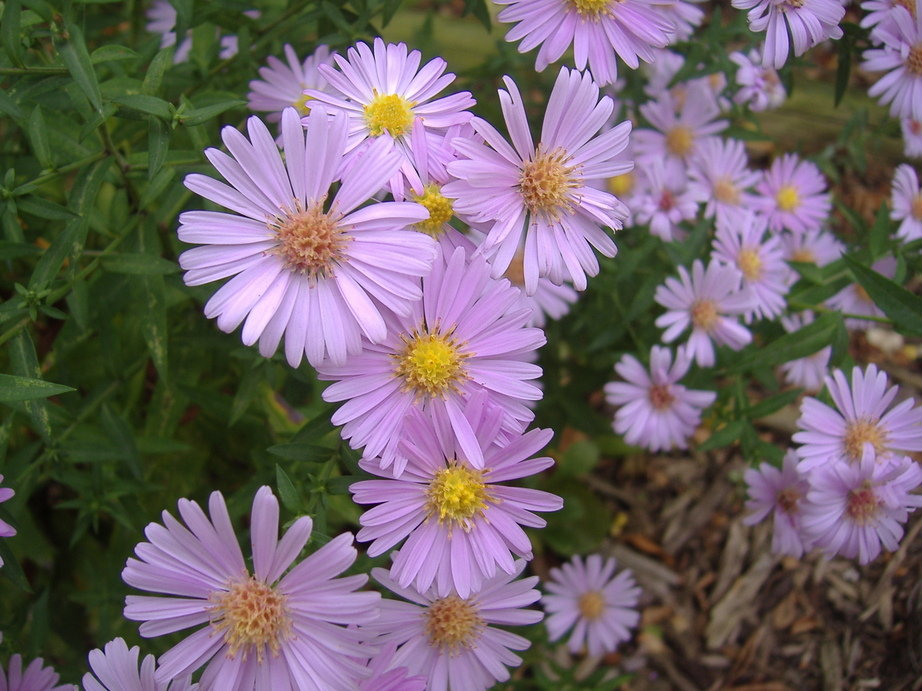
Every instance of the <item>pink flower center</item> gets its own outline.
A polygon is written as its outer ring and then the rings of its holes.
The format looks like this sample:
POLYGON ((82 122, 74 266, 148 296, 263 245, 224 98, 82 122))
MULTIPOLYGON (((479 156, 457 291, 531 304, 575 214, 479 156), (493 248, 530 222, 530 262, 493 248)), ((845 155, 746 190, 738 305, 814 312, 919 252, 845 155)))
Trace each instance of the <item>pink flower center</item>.
POLYGON ((880 507, 880 503, 869 483, 865 482, 860 488, 850 491, 847 498, 846 513, 851 520, 860 525, 866 524, 872 520, 878 512, 880 507))
POLYGON ((887 450, 887 440, 885 431, 875 422, 869 419, 863 418, 850 422, 846 428, 843 443, 847 457, 854 462, 861 459, 865 443, 870 443, 873 447, 876 454, 880 454, 887 450))
POLYGON ((275 230, 279 244, 274 251, 281 256, 285 264, 290 270, 309 275, 313 279, 330 276, 336 263, 342 258, 342 250, 351 239, 333 216, 323 211, 323 200, 313 203, 305 210, 297 199, 294 213, 271 221, 269 227, 275 230))
POLYGON ((779 510, 785 513, 796 513, 797 505, 802 496, 800 492, 796 489, 792 487, 788 487, 778 493, 776 499, 776 504, 779 510))
POLYGON ((671 191, 667 189, 664 189, 661 195, 659 203, 659 209, 663 211, 668 211, 674 208, 675 204, 675 199, 671 191))
POLYGON ((275 656, 279 655, 281 643, 292 637, 292 623, 286 605, 286 597, 252 575, 242 580, 231 582, 227 591, 214 591, 209 597, 212 627, 221 632, 228 647, 228 655, 232 658, 242 650, 243 658, 255 651, 258 663, 263 663, 267 649, 275 656))
POLYGON ((462 648, 471 648, 476 641, 484 624, 475 607, 467 600, 462 599, 455 595, 433 601, 425 613, 425 630, 431 646, 449 652, 458 652, 462 648))
POLYGON ((648 394, 649 403, 657 410, 662 410, 671 406, 675 399, 668 384, 655 384, 650 387, 648 394))
POLYGON ((705 331, 709 331, 713 329, 719 318, 717 307, 713 300, 705 299, 695 300, 690 310, 692 323, 694 327, 705 331))
POLYGON ((578 608, 583 617, 590 620, 594 620, 600 617, 604 611, 605 607, 605 600, 603 594, 596 590, 590 590, 581 595, 578 601, 578 608))
POLYGON ((689 127, 682 125, 677 125, 669 130, 666 135, 666 147, 669 152, 679 157, 684 157, 688 155, 692 148, 694 143, 694 133, 689 127))
POLYGON ((532 214, 542 214, 556 220, 562 211, 572 214, 573 204, 570 198, 570 191, 579 185, 574 175, 575 167, 565 165, 569 157, 566 151, 559 149, 549 152, 544 152, 540 144, 533 160, 523 161, 519 187, 524 204, 532 214))

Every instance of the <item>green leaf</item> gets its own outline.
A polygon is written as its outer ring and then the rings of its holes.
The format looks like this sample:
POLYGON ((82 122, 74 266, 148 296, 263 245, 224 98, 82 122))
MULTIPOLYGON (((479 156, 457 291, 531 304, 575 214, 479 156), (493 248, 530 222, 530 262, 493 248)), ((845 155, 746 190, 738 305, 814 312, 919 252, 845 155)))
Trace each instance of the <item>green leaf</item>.
POLYGON ((18 122, 23 119, 23 114, 19 107, 4 91, 0 90, 0 112, 4 113, 18 122))
POLYGON ((152 181, 157 174, 166 159, 170 141, 170 131, 166 125, 159 119, 153 118, 149 120, 148 133, 148 179, 152 181))
POLYGON ((95 49, 90 56, 90 60, 92 64, 96 64, 111 61, 116 61, 137 58, 139 54, 127 47, 118 45, 104 45, 95 49))
POLYGON ((199 108, 188 110, 179 118, 183 125, 189 127, 202 124, 222 113, 231 109, 241 107, 246 105, 246 101, 235 99, 220 102, 199 108))
POLYGON ((291 443, 285 443, 272 446, 267 449, 268 452, 274 455, 287 460, 301 461, 312 463, 320 463, 328 461, 334 454, 335 450, 325 446, 311 444, 291 443))
POLYGON ((154 255, 138 253, 124 253, 109 255, 102 258, 102 265, 110 272, 123 274, 152 276, 170 274, 179 271, 179 266, 174 262, 154 255))
POLYGON ((54 162, 51 147, 48 138, 48 133, 41 107, 38 104, 33 110, 29 118, 28 131, 34 154, 44 169, 54 169, 54 162))
POLYGON ((737 441, 743 433, 745 428, 750 424, 741 420, 733 420, 713 433, 709 438, 698 447, 699 450, 704 451, 721 448, 725 447, 737 441))
POLYGON ((838 55, 835 85, 834 105, 838 107, 847 89, 849 80, 853 45, 853 40, 850 35, 845 35, 838 43, 838 55))
POLYGON ((569 445, 564 452, 557 467, 557 472, 567 476, 577 476, 584 475, 592 471, 597 464, 600 457, 600 451, 596 443, 588 439, 583 439, 569 445))
MULTIPOLYGON (((149 353, 156 369, 162 379, 169 382, 168 359, 168 328, 166 314, 167 304, 165 283, 163 277, 159 275, 143 275, 140 280, 140 285, 143 292, 143 298, 140 302, 145 311, 141 323, 141 331, 149 353)), ((159 260, 159 257, 151 257, 159 260)))
POLYGON ((71 387, 50 382, 44 380, 4 374, 0 374, 0 402, 7 403, 39 399, 77 390, 71 387))
POLYGON ((67 28, 69 39, 60 50, 63 62, 86 97, 97 112, 102 112, 102 98, 97 78, 90 59, 82 33, 78 27, 72 23, 68 23, 67 28))
POLYGON ((728 373, 735 373, 757 368, 774 366, 813 354, 831 343, 841 316, 835 312, 822 315, 813 322, 792 333, 785 334, 765 346, 751 347, 743 351, 743 355, 738 361, 728 368, 728 373))
POLYGON ((882 202, 878 210, 873 224, 870 229, 868 242, 872 261, 876 260, 884 254, 888 248, 891 228, 892 224, 890 217, 889 207, 886 202, 882 202))
POLYGON ((0 570, 0 576, 4 576, 8 578, 17 586, 22 590, 28 593, 32 592, 30 585, 18 561, 9 546, 6 539, 0 540, 0 557, 3 561, 3 566, 0 570))
POLYGON ((38 261, 29 281, 28 287, 35 291, 41 291, 49 286, 61 267, 64 261, 78 246, 82 246, 86 233, 86 225, 82 219, 75 219, 66 225, 64 231, 52 243, 38 261))
POLYGON ((156 95, 160 90, 165 71, 173 64, 174 47, 170 46, 162 49, 155 55, 147 69, 141 88, 142 94, 152 95, 156 95))
POLYGON ((126 108, 150 115, 152 115, 164 121, 170 121, 173 116, 173 110, 170 103, 157 97, 143 94, 123 94, 112 98, 114 102, 126 108))
POLYGON ((7 260, 17 258, 23 256, 29 256, 41 253, 41 249, 34 245, 26 243, 5 241, 0 241, 0 260, 7 260))
POLYGON ((793 389, 770 397, 747 409, 747 417, 752 420, 764 417, 796 401, 802 392, 802 389, 793 389))
POLYGON ((845 255, 844 260, 858 282, 867 292, 876 305, 892 320, 896 329, 909 336, 918 337, 922 336, 922 297, 912 293, 893 281, 866 267, 851 256, 845 255))
POLYGON ((12 63, 21 68, 24 64, 22 58, 22 46, 20 38, 21 23, 20 25, 21 4, 19 0, 6 0, 0 22, 0 40, 7 55, 12 63))
POLYGON ((285 472, 280 465, 276 464, 276 481, 280 499, 284 507, 289 511, 296 514, 302 513, 303 501, 302 497, 289 477, 285 472))
POLYGON ((26 197, 22 197, 17 200, 20 211, 31 214, 40 218, 55 221, 66 221, 78 218, 75 214, 65 207, 40 197, 31 195, 26 197))

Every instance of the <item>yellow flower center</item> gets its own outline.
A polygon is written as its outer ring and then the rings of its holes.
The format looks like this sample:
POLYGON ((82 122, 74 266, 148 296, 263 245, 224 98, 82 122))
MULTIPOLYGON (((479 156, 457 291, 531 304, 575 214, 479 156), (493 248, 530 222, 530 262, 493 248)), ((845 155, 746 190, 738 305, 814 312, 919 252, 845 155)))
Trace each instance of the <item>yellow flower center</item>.
POLYGON ((221 632, 228 647, 228 656, 232 658, 242 651, 243 659, 255 651, 258 662, 263 663, 267 650, 274 656, 279 656, 281 643, 293 636, 291 619, 286 606, 286 596, 276 591, 268 585, 251 575, 245 579, 231 583, 228 590, 213 592, 210 597, 211 626, 221 632))
POLYGON ((706 331, 710 331, 716 324, 719 318, 716 304, 711 300, 704 299, 693 302, 691 309, 691 319, 694 327, 706 331))
POLYGON ((737 264, 746 279, 750 281, 757 281, 761 277, 762 271, 763 263, 757 251, 752 249, 742 249, 739 253, 737 259, 737 264))
POLYGON ((314 203, 305 210, 297 199, 294 213, 279 217, 270 221, 268 226, 276 232, 279 244, 274 251, 282 257, 284 262, 289 269, 313 278, 330 276, 335 265, 341 258, 343 249, 351 238, 346 235, 333 216, 323 211, 323 200, 314 203))
POLYGON ((682 125, 677 125, 666 134, 666 147, 669 152, 679 157, 684 157, 688 155, 691 150, 694 143, 694 132, 689 128, 682 125))
POLYGON ((868 523, 878 512, 880 503, 869 483, 865 482, 863 486, 857 489, 850 491, 847 499, 846 510, 847 515, 856 523, 860 525, 868 523))
POLYGON ((487 503, 493 501, 483 479, 484 471, 471 469, 452 460, 447 467, 439 470, 431 481, 427 490, 427 515, 437 516, 440 523, 449 522, 468 530, 472 519, 487 508, 487 503))
POLYGON ((631 193, 635 186, 636 180, 632 171, 627 173, 609 178, 608 183, 609 191, 617 197, 623 197, 631 193))
POLYGON ((650 387, 648 394, 649 403, 657 410, 662 410, 667 408, 672 404, 675 399, 668 384, 658 384, 650 387))
POLYGON ((399 137, 407 133, 412 127, 414 116, 412 109, 412 104, 397 94, 382 94, 376 96, 369 105, 364 106, 364 115, 370 136, 378 137, 386 131, 393 137, 399 137))
POLYGON ((302 94, 297 100, 292 103, 292 104, 298 111, 301 115, 308 115, 310 111, 310 107, 307 105, 308 101, 313 100, 312 97, 306 94, 302 94))
POLYGON ((797 189, 792 185, 783 185, 776 195, 776 201, 780 210, 787 212, 792 211, 800 205, 800 198, 797 189))
POLYGON ((602 15, 610 14, 610 6, 613 0, 569 0, 570 4, 575 8, 578 14, 587 19, 598 21, 602 15))
POLYGON ((523 162, 519 188, 525 205, 532 214, 543 214, 554 219, 558 218, 561 211, 572 212, 573 205, 570 196, 570 190, 578 186, 574 174, 575 167, 565 165, 568 154, 560 149, 545 153, 539 146, 533 160, 523 162))
POLYGON ((425 207, 429 212, 429 218, 414 225, 417 230, 433 237, 437 237, 442 234, 444 225, 450 221, 453 216, 453 209, 452 202, 441 194, 439 186, 433 184, 425 185, 423 195, 415 197, 415 201, 425 207))
POLYGON ((731 205, 738 205, 740 202, 740 193, 736 186, 732 183, 731 178, 723 177, 714 182, 714 194, 716 199, 723 203, 731 205))
POLYGON ((802 263, 816 263, 816 257, 813 251, 809 248, 805 247, 801 247, 794 251, 791 257, 791 261, 802 263))
POLYGON ((590 590, 581 595, 578 601, 578 607, 580 612, 585 619, 593 620, 599 618, 605 610, 605 599, 601 592, 594 590, 590 590))
POLYGON ((450 653, 459 653, 461 648, 470 648, 475 643, 484 624, 476 609, 470 602, 455 595, 433 601, 425 613, 425 631, 429 639, 430 645, 450 653))
POLYGON ((857 461, 861 459, 865 443, 870 443, 873 447, 876 454, 880 454, 887 450, 887 441, 886 434, 876 422, 863 418, 849 422, 845 431, 843 444, 848 458, 853 461, 857 461))
POLYGON ((403 351, 397 357, 396 375, 404 380, 404 390, 414 390, 418 395, 437 396, 444 396, 448 391, 456 388, 457 383, 467 376, 462 362, 467 355, 460 352, 458 346, 448 334, 420 332, 411 337, 402 337, 405 343, 403 351))

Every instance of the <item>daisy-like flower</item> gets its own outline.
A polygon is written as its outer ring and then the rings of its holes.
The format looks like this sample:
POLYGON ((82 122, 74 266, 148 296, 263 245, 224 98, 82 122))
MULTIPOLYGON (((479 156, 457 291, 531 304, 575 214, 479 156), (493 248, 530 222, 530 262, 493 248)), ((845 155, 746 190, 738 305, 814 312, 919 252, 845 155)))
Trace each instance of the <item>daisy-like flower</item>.
POLYGON ((800 160, 795 154, 787 154, 775 159, 757 187, 757 191, 763 196, 756 200, 756 209, 767 215, 770 229, 779 230, 786 228, 794 232, 805 232, 813 229, 817 229, 827 221, 831 210, 831 198, 827 190, 826 180, 814 163, 800 160))
POLYGON ((922 470, 916 462, 908 457, 894 458, 883 464, 875 462, 874 455, 866 449, 861 459, 856 463, 834 462, 816 470, 810 477, 811 488, 801 508, 803 532, 814 545, 823 549, 828 557, 838 554, 848 558, 858 558, 859 564, 867 564, 879 555, 882 544, 889 552, 897 549, 909 513, 922 505, 922 495, 910 493, 922 483, 922 470))
POLYGON ((630 570, 626 569, 615 575, 617 561, 612 557, 604 559, 598 554, 591 554, 584 561, 578 555, 569 562, 550 570, 550 579, 544 584, 548 593, 542 596, 542 604, 549 615, 546 624, 551 642, 557 640, 573 629, 567 644, 571 652, 577 653, 585 648, 589 655, 596 656, 615 651, 618 646, 631 638, 631 630, 638 625, 640 617, 637 607, 641 592, 630 570))
POLYGON ((206 304, 204 313, 228 333, 245 321, 241 338, 247 346, 258 341, 261 355, 272 356, 284 335, 288 364, 296 368, 305 353, 313 366, 328 358, 338 363, 361 350, 361 337, 380 343, 387 334, 384 317, 389 311, 408 315, 411 302, 420 298, 419 277, 427 272, 438 250, 433 240, 424 234, 404 232, 407 226, 427 219, 428 211, 416 203, 381 202, 362 207, 400 165, 400 156, 384 141, 367 149, 360 161, 362 174, 346 174, 331 201, 330 187, 336 181, 346 143, 346 117, 315 106, 311 111, 306 136, 294 107, 285 110, 282 117, 283 160, 266 126, 256 116, 248 119, 249 140, 231 126, 221 132, 231 156, 212 148, 205 154, 230 185, 200 174, 188 175, 184 184, 191 190, 235 213, 206 211, 184 212, 180 217, 179 239, 204 246, 185 251, 180 258, 186 285, 198 285, 233 276, 206 304))
POLYGON ((901 121, 901 129, 904 142, 904 155, 913 158, 918 158, 922 157, 922 120, 911 118, 903 118, 901 121))
POLYGON ((798 467, 796 453, 789 451, 785 455, 781 470, 767 463, 761 463, 758 469, 748 468, 744 474, 748 497, 745 507, 747 514, 743 519, 744 525, 754 525, 766 519, 769 515, 773 515, 772 551, 777 554, 789 555, 799 559, 811 546, 809 541, 805 542, 800 525, 803 502, 810 487, 806 478, 798 467))
POLYGON ((467 159, 448 164, 448 171, 460 179, 441 188, 444 195, 457 200, 454 207, 477 223, 489 224, 488 234, 480 248, 493 265, 493 277, 500 277, 509 266, 524 235, 524 275, 527 294, 535 294, 539 277, 547 277, 557 285, 569 279, 578 291, 586 288, 588 276, 596 276, 600 267, 591 247, 608 257, 613 257, 618 249, 603 227, 620 230, 628 209, 615 197, 590 185, 631 170, 633 164, 617 156, 626 147, 631 125, 627 121, 596 136, 612 114, 613 105, 610 97, 599 98, 599 89, 590 75, 561 68, 548 103, 539 144, 534 146, 519 91, 511 78, 503 77, 508 91, 499 90, 500 103, 514 146, 510 146, 490 124, 478 118, 473 121, 474 130, 486 141, 482 144, 473 140, 454 140, 454 145, 467 159))
POLYGON ((743 287, 751 292, 754 299, 753 308, 744 316, 747 322, 754 318, 764 318, 771 319, 780 315, 786 307, 785 295, 788 291, 787 279, 790 271, 783 257, 783 249, 777 236, 768 236, 766 219, 748 211, 735 211, 717 219, 712 258, 738 268, 743 275, 743 287))
MULTIPOLYGON (((784 249, 784 259, 789 262, 808 263, 821 267, 839 259, 845 250, 845 246, 829 231, 814 229, 802 233, 784 232, 781 236, 784 249)), ((792 270, 791 274, 792 284, 796 279, 796 272, 792 270)))
POLYGON ((131 586, 168 597, 127 596, 124 617, 141 622, 140 635, 150 637, 201 627, 161 656, 154 677, 160 683, 187 675, 206 665, 199 683, 202 688, 242 691, 271 688, 275 691, 354 689, 366 673, 367 649, 360 644, 362 634, 344 624, 361 625, 377 617, 379 594, 357 591, 368 579, 364 574, 335 578, 352 564, 357 556, 351 533, 340 534, 289 570, 310 537, 313 522, 307 517, 298 518, 279 541, 278 536, 279 504, 269 487, 262 487, 256 492, 250 517, 253 572, 246 565, 221 493, 213 491, 209 500, 210 519, 196 502, 181 498, 177 505, 186 527, 164 510, 163 525, 151 522, 145 532, 149 542, 140 543, 134 550, 139 559, 129 558, 121 577, 131 586))
POLYGON ((767 31, 763 52, 763 64, 779 69, 786 63, 790 49, 789 32, 793 43, 794 56, 799 56, 823 40, 840 38, 843 34, 839 24, 846 11, 841 0, 732 0, 733 7, 748 11, 749 28, 754 32, 767 31))
MULTIPOLYGON (((784 375, 786 382, 794 386, 800 387, 812 392, 819 392, 823 387, 825 378, 828 373, 828 367, 832 352, 832 346, 827 346, 810 355, 784 363, 779 367, 784 375)), ((813 312, 809 310, 781 318, 782 325, 786 332, 791 333, 795 332, 814 321, 813 312)))
POLYGON ((5 691, 78 691, 78 686, 71 684, 58 685, 59 676, 52 667, 44 667, 42 658, 34 659, 24 670, 22 659, 19 654, 15 654, 10 657, 6 671, 0 665, 0 690, 5 691))
MULTIPOLYGON (((849 329, 858 330, 866 330, 879 325, 871 319, 863 319, 859 317, 885 317, 884 313, 876 304, 864 288, 859 283, 854 283, 845 287, 838 293, 827 300, 827 306, 848 315, 859 315, 845 318, 845 324, 849 329)), ((893 278, 896 272, 897 262, 893 256, 886 256, 873 263, 870 269, 888 278, 893 278)))
POLYGON ((482 589, 466 599, 454 593, 442 598, 434 589, 422 593, 414 589, 401 587, 383 568, 372 569, 372 576, 384 586, 410 602, 384 599, 381 604, 381 617, 363 630, 380 635, 378 640, 399 645, 393 664, 406 665, 412 673, 426 675, 428 691, 484 691, 498 682, 507 681, 510 676, 507 668, 521 665, 521 658, 513 652, 527 649, 530 643, 527 639, 495 626, 523 626, 535 624, 543 618, 543 612, 523 608, 537 601, 541 594, 534 588, 539 578, 533 577, 514 580, 524 569, 526 562, 518 559, 514 575, 500 573, 485 582, 482 589))
POLYGON ((663 48, 674 40, 675 24, 659 9, 657 0, 496 0, 498 4, 507 6, 498 15, 499 22, 518 23, 505 35, 508 42, 521 41, 518 51, 524 53, 540 45, 535 67, 539 72, 562 56, 569 46, 573 44, 575 65, 580 70, 588 68, 601 85, 612 84, 617 78, 616 55, 632 69, 636 69, 641 61, 654 62, 654 48, 663 48))
POLYGON ((687 171, 681 163, 673 159, 651 158, 642 162, 641 175, 645 178, 642 192, 633 199, 635 224, 649 224, 650 233, 667 242, 683 240, 688 233, 680 226, 681 222, 693 219, 697 215, 698 206, 694 196, 687 186, 687 171))
POLYGON ((861 7, 867 13, 860 22, 861 28, 871 28, 870 34, 872 42, 879 44, 883 42, 879 35, 882 30, 892 34, 898 31, 897 21, 900 16, 893 11, 898 7, 904 8, 915 18, 916 11, 915 0, 867 0, 861 3, 861 7))
POLYGON ((864 61, 861 66, 865 70, 887 72, 867 91, 871 97, 878 97, 881 105, 890 104, 890 114, 894 117, 922 120, 922 43, 922 12, 919 4, 920 0, 916 0, 912 14, 902 5, 892 8, 893 23, 886 28, 878 27, 874 37, 882 43, 882 47, 870 49, 863 53, 864 61))
POLYGON ((840 460, 857 463, 869 447, 871 457, 884 462, 899 456, 906 452, 922 451, 922 407, 916 407, 914 399, 906 399, 890 408, 898 393, 898 386, 888 387, 888 376, 871 363, 864 371, 857 367, 852 370, 851 385, 841 370, 836 370, 826 380, 826 385, 835 405, 835 409, 810 396, 801 403, 801 415, 798 421, 799 431, 793 435, 792 440, 802 445, 796 450, 802 460, 800 469, 807 471, 840 460))
POLYGON ((395 644, 390 644, 372 657, 368 665, 370 676, 359 684, 358 691, 426 691, 426 678, 421 675, 410 676, 409 670, 404 666, 394 666, 393 659, 397 648, 395 644))
POLYGON ((698 26, 700 26, 704 18, 704 11, 695 5, 701 4, 705 0, 670 0, 653 6, 662 13, 675 25, 675 36, 672 42, 689 40, 698 26))
POLYGON ((922 237, 922 192, 915 169, 906 163, 897 167, 894 175, 891 198, 892 204, 891 219, 901 223, 895 235, 905 243, 922 237))
POLYGON ((259 68, 260 79, 249 82, 248 106, 253 111, 268 112, 267 121, 276 122, 280 120, 282 111, 287 107, 292 106, 302 115, 308 115, 310 98, 303 92, 308 88, 325 90, 327 81, 319 74, 318 65, 329 64, 332 59, 329 48, 324 45, 317 46, 316 51, 301 62, 291 45, 285 44, 284 51, 287 64, 272 55, 268 59, 268 66, 259 68))
MULTIPOLYGON (((403 444, 408 463, 400 479, 362 481, 351 484, 354 502, 380 505, 363 513, 358 541, 373 541, 367 552, 372 558, 388 551, 406 538, 406 542, 393 559, 390 576, 402 586, 427 591, 432 585, 441 597, 455 591, 462 599, 479 590, 484 580, 496 575, 497 568, 511 574, 515 572, 514 556, 532 559, 531 542, 520 526, 542 528, 546 522, 532 512, 560 510, 563 504, 559 496, 537 490, 499 484, 535 474, 554 465, 549 457, 530 458, 548 444, 553 432, 536 429, 511 438, 501 437, 501 416, 483 391, 468 402, 464 413, 482 449, 484 469, 474 468, 452 434, 417 412, 405 426, 403 444)), ((376 476, 389 477, 373 460, 362 460, 361 467, 376 476)))
POLYGON ((715 120, 721 114, 716 101, 712 96, 700 97, 685 97, 680 105, 669 93, 665 93, 655 100, 640 105, 640 111, 643 116, 655 129, 639 129, 635 131, 632 141, 637 157, 658 158, 669 158, 686 164, 696 155, 702 142, 724 130, 728 124, 726 120, 715 120))
POLYGON ((440 418, 446 428, 453 430, 468 462, 476 469, 484 469, 483 450, 463 411, 465 401, 478 391, 486 389, 500 409, 503 429, 510 434, 520 432, 534 416, 524 402, 541 399, 541 390, 530 381, 540 376, 541 368, 522 360, 546 342, 542 330, 524 327, 532 312, 521 300, 519 290, 505 281, 490 279, 488 265, 481 257, 467 258, 464 248, 458 247, 449 258, 437 261, 431 273, 423 281, 423 299, 415 304, 410 315, 392 321, 387 338, 379 344, 366 344, 363 353, 350 358, 343 367, 327 363, 317 368, 320 379, 336 381, 322 393, 327 402, 347 401, 332 417, 333 425, 344 425, 341 434, 355 448, 364 447, 365 458, 378 457, 384 469, 395 463, 394 475, 399 478, 407 459, 400 454, 403 424, 414 406, 440 418))
MULTIPOLYGON (((11 537, 16 535, 17 533, 16 529, 8 523, 1 519, 0 520, 0 537, 11 537)), ((15 495, 14 490, 6 487, 0 487, 0 503, 7 501, 15 495)), ((4 563, 2 558, 0 558, 0 567, 2 567, 4 563)), ((3 482, 3 475, 0 473, 0 482, 3 482)))
POLYGON ((626 353, 614 367, 624 382, 609 382, 605 387, 606 398, 609 404, 620 406, 615 416, 613 427, 616 432, 623 435, 628 443, 654 451, 687 448, 687 441, 699 424, 702 411, 715 401, 716 393, 708 391, 690 390, 678 383, 688 371, 691 361, 684 348, 678 348, 674 363, 670 348, 653 345, 650 355, 650 369, 649 373, 634 356, 626 353))
POLYGON ((729 57, 738 67, 735 78, 736 83, 739 88, 733 98, 734 102, 743 105, 747 105, 752 110, 758 112, 778 108, 783 104, 787 97, 786 91, 776 70, 772 67, 764 65, 759 51, 753 49, 747 54, 737 52, 731 53, 729 57))
POLYGON ((735 267, 712 261, 705 268, 700 260, 694 260, 691 274, 683 267, 678 267, 679 279, 668 277, 663 285, 658 286, 655 295, 655 301, 669 310, 655 320, 656 326, 666 329, 663 335, 664 342, 669 343, 677 339, 689 326, 692 331, 687 342, 687 355, 694 358, 699 366, 709 367, 715 364, 714 343, 728 346, 734 350, 739 350, 751 341, 752 335, 735 317, 751 311, 754 305, 754 300, 750 292, 741 287, 742 275, 735 267))
POLYGON ((156 663, 153 655, 145 656, 139 667, 140 648, 136 645, 129 649, 123 638, 119 637, 106 644, 104 650, 96 649, 89 653, 89 663, 92 673, 85 674, 82 682, 84 691, 194 691, 199 688, 197 684, 192 684, 189 676, 181 680, 157 682, 155 678, 156 663))
MULTIPOLYGON (((420 68, 421 52, 409 51, 405 43, 387 44, 380 38, 375 38, 372 49, 362 41, 348 49, 346 58, 333 56, 339 71, 330 65, 319 65, 319 71, 329 84, 328 90, 306 89, 306 95, 328 105, 332 111, 345 113, 349 120, 349 148, 353 149, 368 140, 382 139, 392 142, 401 155, 400 174, 390 181, 392 190, 402 189, 404 178, 412 183, 418 180, 412 164, 412 128, 416 119, 421 119, 428 133, 444 133, 449 127, 466 123, 474 116, 468 110, 476 103, 469 92, 462 92, 439 98, 433 98, 455 80, 455 74, 445 72, 447 64, 442 58, 433 59, 420 68)), ((379 184, 386 179, 375 177, 379 184)))
POLYGON ((688 171, 689 177, 688 189, 695 200, 705 204, 704 217, 723 219, 727 213, 750 208, 755 198, 749 190, 760 180, 760 174, 748 168, 748 159, 744 144, 738 140, 709 137, 699 143, 696 155, 692 157, 688 171))

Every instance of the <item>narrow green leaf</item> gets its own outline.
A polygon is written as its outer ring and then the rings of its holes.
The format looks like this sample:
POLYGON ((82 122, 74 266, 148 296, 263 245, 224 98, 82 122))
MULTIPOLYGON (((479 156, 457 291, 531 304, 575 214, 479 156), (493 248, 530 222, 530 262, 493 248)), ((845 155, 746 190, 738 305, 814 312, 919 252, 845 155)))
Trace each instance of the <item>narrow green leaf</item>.
MULTIPOLYGON (((10 367, 13 375, 26 379, 36 379, 41 381, 41 372, 38 362, 34 344, 28 331, 23 329, 10 343, 9 348, 10 367)), ((33 428, 39 435, 45 444, 52 444, 53 438, 48 403, 41 396, 29 400, 25 400, 23 404, 32 422, 33 428)))
POLYGON ((143 94, 155 96, 160 90, 165 71, 173 64, 174 47, 170 46, 162 49, 155 55, 147 69, 141 88, 143 94))
POLYGON ((76 25, 68 22, 67 27, 69 39, 60 50, 63 62, 84 94, 97 112, 102 112, 102 98, 97 78, 90 59, 82 33, 76 25))
POLYGON ((145 309, 141 324, 141 330, 149 353, 160 377, 168 382, 169 378, 168 363, 168 325, 166 315, 167 304, 165 283, 162 275, 143 275, 140 280, 140 284, 144 298, 141 303, 145 309))
POLYGON ((42 253, 40 248, 32 244, 2 240, 0 243, 0 260, 8 260, 24 256, 29 256, 42 253))
POLYGON ((0 402, 5 403, 40 399, 76 390, 72 387, 48 382, 44 380, 4 374, 0 374, 0 402))
POLYGON ((28 130, 29 138, 32 145, 33 152, 41 165, 46 169, 54 169, 54 162, 51 147, 48 138, 48 132, 41 106, 37 104, 31 114, 29 119, 28 130))
POLYGON ((882 256, 887 250, 891 233, 892 223, 889 208, 886 202, 882 202, 878 210, 873 224, 870 229, 868 243, 871 254, 871 262, 882 256))
MULTIPOLYGON (((6 539, 0 541, 0 557, 3 561, 3 567, 0 571, 0 577, 7 577, 19 588, 28 593, 32 592, 30 585, 18 561, 9 546, 6 539)), ((11 525, 17 525, 14 520, 11 525)), ((3 520, 8 520, 5 516, 3 520)))
POLYGON ((78 218, 71 221, 66 225, 64 230, 52 243, 38 261, 29 281, 28 287, 33 290, 40 291, 48 287, 59 271, 65 259, 69 257, 77 246, 82 246, 86 233, 87 226, 83 220, 78 218))
POLYGON ((283 459, 315 463, 327 462, 334 454, 335 450, 325 446, 306 444, 285 443, 272 446, 266 450, 270 453, 283 459))
POLYGON ((276 477, 277 487, 281 501, 285 508, 289 511, 296 514, 302 513, 302 509, 303 501, 301 496, 294 484, 280 465, 276 464, 276 477))
POLYGON ((802 389, 793 389, 770 397, 758 403, 747 410, 747 418, 754 420, 766 416, 796 401, 802 392, 802 389))
POLYGON ((259 392, 260 386, 264 379, 264 375, 259 367, 254 366, 247 370, 239 381, 232 405, 230 417, 228 425, 232 426, 239 421, 249 408, 259 392))
POLYGON ((160 120, 153 118, 149 120, 148 129, 148 179, 153 180, 157 174, 166 159, 170 141, 170 129, 160 120))
POLYGON ((162 120, 169 121, 172 119, 173 113, 170 103, 157 97, 143 94, 123 94, 112 98, 114 102, 129 109, 154 116, 162 120))
POLYGON ((20 211, 31 214, 37 217, 54 221, 66 221, 78 218, 75 214, 65 207, 38 196, 31 195, 26 197, 21 197, 17 200, 20 211))
POLYGON ((17 104, 4 91, 0 90, 0 112, 4 113, 15 120, 19 125, 23 118, 23 113, 17 104))
POLYGON ((922 297, 912 293, 893 281, 866 267, 852 257, 847 255, 843 258, 858 282, 867 292, 876 305, 892 320, 896 329, 906 335, 917 337, 922 336, 922 297))
POLYGON ((703 451, 721 448, 725 447, 739 440, 745 429, 748 424, 741 420, 733 420, 723 427, 714 432, 709 438, 698 447, 699 450, 703 451))
POLYGON ((834 312, 822 315, 814 321, 795 332, 786 334, 763 346, 747 348, 738 361, 728 368, 728 372, 735 373, 757 368, 774 366, 810 355, 830 344, 836 329, 837 322, 842 318, 834 312))
POLYGON ((102 258, 102 265, 109 271, 122 274, 154 276, 175 273, 180 269, 176 263, 154 255, 138 253, 123 253, 110 255, 102 258))
POLYGON ((187 110, 180 119, 183 125, 189 127, 202 124, 222 113, 228 110, 245 106, 247 102, 237 99, 224 101, 199 108, 187 110))
POLYGON ((22 45, 20 39, 21 22, 20 24, 21 6, 20 0, 6 0, 0 22, 0 40, 7 55, 13 64, 20 67, 24 65, 22 58, 22 45))
POLYGON ((139 54, 127 47, 119 45, 104 45, 95 49, 90 56, 90 60, 92 64, 96 64, 109 61, 116 61, 137 58, 139 54))
POLYGON ((850 35, 845 35, 838 43, 838 52, 837 68, 835 82, 834 105, 838 107, 847 89, 850 74, 853 44, 853 40, 850 35))

